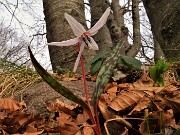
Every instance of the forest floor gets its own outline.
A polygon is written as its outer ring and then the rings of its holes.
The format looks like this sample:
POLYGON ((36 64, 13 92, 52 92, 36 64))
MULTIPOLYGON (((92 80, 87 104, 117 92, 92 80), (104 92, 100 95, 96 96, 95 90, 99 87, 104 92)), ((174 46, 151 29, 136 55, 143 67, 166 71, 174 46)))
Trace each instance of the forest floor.
MULTIPOLYGON (((31 134, 54 133, 60 133, 63 135, 69 135, 73 134, 80 135, 94 135, 93 127, 88 120, 89 119, 80 106, 66 99, 56 92, 35 73, 24 67, 22 70, 18 70, 7 73, 1 73, 0 86, 1 93, 0 106, 1 113, 0 114, 0 128, 1 134, 25 134, 29 135, 31 134)), ((127 83, 126 80, 121 80, 124 82, 115 81, 111 80, 106 86, 103 94, 101 95, 98 108, 100 112, 99 116, 102 127, 103 134, 113 135, 126 134, 157 134, 178 135, 180 126, 180 81, 176 81, 173 76, 170 80, 165 77, 165 86, 158 87, 153 86, 153 81, 145 71, 142 75, 131 83, 127 83)), ((83 82, 79 74, 75 77, 59 76, 55 74, 52 74, 61 84, 69 89, 84 100, 85 95, 83 86, 83 82)), ((90 97, 92 97, 95 85, 95 79, 90 77, 87 82, 90 97)))

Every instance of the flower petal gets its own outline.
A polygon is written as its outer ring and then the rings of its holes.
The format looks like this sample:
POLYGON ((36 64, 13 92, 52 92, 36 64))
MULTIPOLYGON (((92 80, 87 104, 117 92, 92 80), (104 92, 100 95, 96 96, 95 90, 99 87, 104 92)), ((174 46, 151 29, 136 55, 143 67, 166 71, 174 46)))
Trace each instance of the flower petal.
POLYGON ((92 34, 89 35, 91 36, 95 35, 98 31, 106 22, 111 10, 110 8, 111 7, 107 8, 103 15, 101 17, 98 21, 92 28, 87 31, 92 34))
POLYGON ((90 40, 90 43, 88 40, 88 45, 90 49, 97 50, 99 50, 97 43, 95 42, 93 38, 89 36, 90 40))
POLYGON ((71 16, 69 14, 65 13, 65 17, 72 29, 75 35, 79 37, 86 31, 82 25, 71 16))
POLYGON ((83 41, 81 44, 79 53, 74 66, 73 72, 75 73, 77 69, 80 59, 81 56, 85 46, 85 43, 83 41))
POLYGON ((79 40, 77 37, 69 40, 68 40, 60 42, 56 42, 46 43, 49 45, 62 46, 70 46, 76 44, 79 40))

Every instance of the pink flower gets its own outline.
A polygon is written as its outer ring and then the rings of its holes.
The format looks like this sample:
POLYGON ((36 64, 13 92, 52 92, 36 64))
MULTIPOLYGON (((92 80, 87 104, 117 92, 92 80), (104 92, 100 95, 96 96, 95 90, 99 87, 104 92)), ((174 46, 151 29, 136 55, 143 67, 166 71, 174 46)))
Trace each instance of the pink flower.
POLYGON ((58 42, 54 42, 48 43, 48 45, 63 46, 70 46, 75 44, 79 42, 80 44, 81 42, 80 50, 74 66, 73 72, 76 72, 77 68, 77 67, 79 63, 80 58, 86 44, 90 49, 96 50, 100 50, 99 49, 97 44, 91 36, 95 35, 101 27, 105 24, 110 13, 110 8, 111 7, 107 8, 103 15, 101 17, 98 21, 92 28, 87 31, 86 31, 82 25, 71 16, 69 14, 65 13, 65 17, 72 29, 76 37, 72 39, 64 41, 58 42))

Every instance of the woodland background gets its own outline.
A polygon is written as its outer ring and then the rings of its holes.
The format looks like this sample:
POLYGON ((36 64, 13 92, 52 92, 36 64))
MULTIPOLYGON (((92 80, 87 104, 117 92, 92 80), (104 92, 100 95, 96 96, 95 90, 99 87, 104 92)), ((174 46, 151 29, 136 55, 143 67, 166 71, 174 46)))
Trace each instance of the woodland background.
MULTIPOLYGON (((170 132, 175 135, 179 133, 180 93, 179 95, 180 85, 179 81, 180 71, 180 7, 180 0, 113 0, 45 0, 41 1, 37 0, 0 0, 0 98, 0 109, 3 113, 0 113, 0 133, 5 134, 30 134, 53 133, 59 133, 67 135, 77 132, 77 134, 94 134, 93 128, 89 125, 88 118, 81 107, 69 101, 62 97, 45 83, 35 71, 31 63, 27 47, 30 46, 36 58, 46 70, 63 85, 81 97, 84 97, 83 87, 80 69, 80 66, 77 74, 73 75, 71 74, 77 55, 77 46, 64 47, 48 46, 46 42, 54 42, 66 40, 75 37, 72 31, 64 16, 65 11, 71 15, 83 25, 87 29, 93 26, 105 11, 107 7, 111 7, 111 13, 105 25, 93 37, 99 46, 99 51, 91 50, 87 47, 83 53, 83 57, 86 65, 98 52, 112 52, 113 48, 123 41, 125 41, 119 52, 122 55, 135 57, 140 60, 146 66, 152 68, 155 66, 155 73, 160 74, 154 78, 149 76, 149 70, 138 70, 122 68, 124 72, 124 77, 119 77, 116 81, 111 78, 100 98, 99 107, 99 113, 102 118, 102 125, 109 123, 110 134, 140 134, 161 133, 170 132), (160 58, 168 63, 169 69, 165 73, 167 65, 163 63, 157 64, 160 58), (160 85, 155 81, 158 77, 163 78, 163 86, 160 85), (115 118, 119 118, 119 120, 110 121, 115 118), (20 103, 12 99, 20 101, 20 103)), ((90 75, 87 69, 88 90, 91 97, 92 95, 97 75, 90 75)), ((102 128, 103 133, 109 135, 107 130, 102 128)))

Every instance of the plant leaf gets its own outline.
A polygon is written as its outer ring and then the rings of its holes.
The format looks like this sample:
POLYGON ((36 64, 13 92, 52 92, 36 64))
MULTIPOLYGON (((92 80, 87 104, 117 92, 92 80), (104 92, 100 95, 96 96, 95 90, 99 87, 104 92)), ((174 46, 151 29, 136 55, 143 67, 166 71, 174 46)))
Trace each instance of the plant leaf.
POLYGON ((103 62, 102 58, 101 60, 100 58, 99 60, 92 64, 91 69, 90 67, 90 71, 91 75, 94 75, 100 68, 103 62))
POLYGON ((157 72, 156 68, 151 68, 150 71, 150 76, 154 81, 155 82, 156 82, 158 77, 157 74, 156 70, 157 72))
POLYGON ((179 127, 173 135, 179 135, 180 133, 180 129, 179 127))
POLYGON ((37 61, 32 53, 32 52, 29 46, 28 47, 28 51, 29 49, 30 56, 32 63, 34 66, 36 70, 39 74, 44 80, 45 82, 49 84, 52 88, 63 96, 72 101, 80 105, 89 112, 90 112, 90 109, 86 103, 80 98, 72 93, 70 90, 63 86, 48 73, 37 61))
POLYGON ((99 72, 96 80, 96 84, 94 92, 93 97, 94 108, 96 108, 96 103, 99 97, 102 93, 105 87, 109 80, 112 75, 114 69, 117 64, 118 60, 119 59, 121 55, 119 50, 124 42, 122 40, 122 42, 116 45, 113 49, 110 55, 106 59, 103 63, 103 64, 99 72))
POLYGON ((132 67, 139 69, 141 69, 141 62, 135 58, 128 56, 123 55, 123 56, 120 57, 126 62, 126 63, 132 67))
POLYGON ((85 68, 87 69, 88 68, 94 63, 101 58, 104 59, 104 57, 108 55, 108 52, 106 51, 101 52, 97 53, 94 57, 90 62, 86 64, 85 68))

